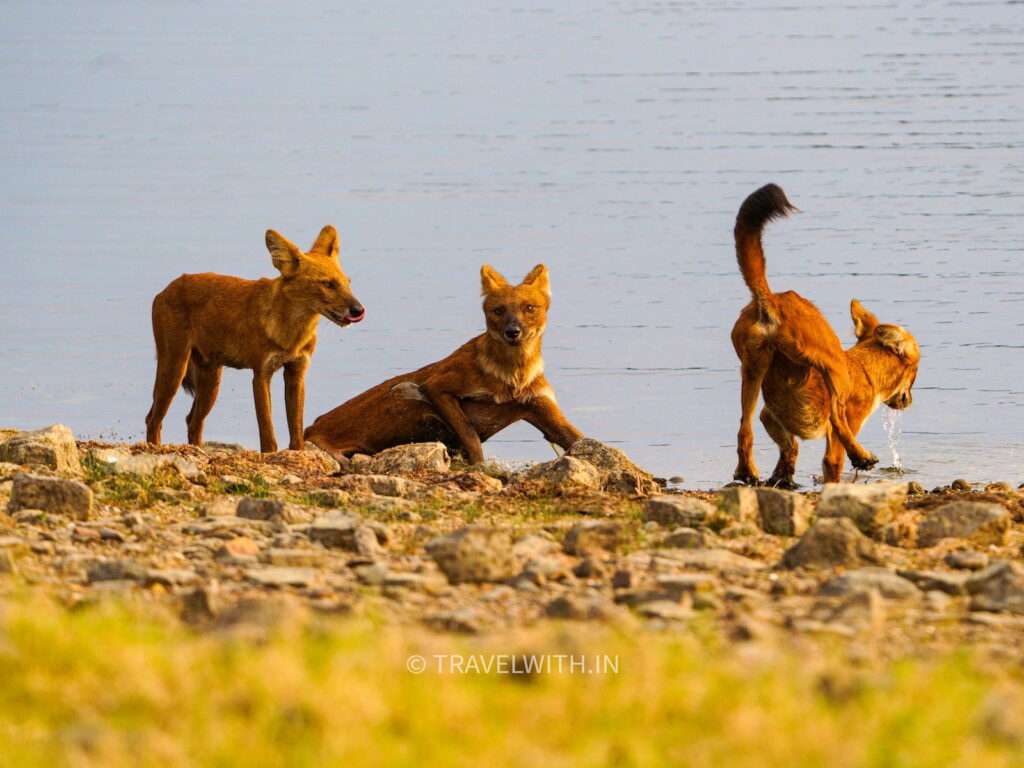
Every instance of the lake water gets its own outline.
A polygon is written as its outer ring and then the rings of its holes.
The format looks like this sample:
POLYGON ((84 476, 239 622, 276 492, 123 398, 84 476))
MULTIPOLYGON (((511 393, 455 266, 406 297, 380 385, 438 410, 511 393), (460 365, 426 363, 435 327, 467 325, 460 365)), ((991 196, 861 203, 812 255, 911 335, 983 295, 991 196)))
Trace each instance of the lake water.
MULTIPOLYGON (((305 248, 327 222, 341 231, 343 265, 368 313, 365 323, 343 330, 324 322, 307 382, 307 421, 384 378, 438 359, 481 330, 478 270, 486 262, 516 281, 540 261, 551 268, 554 296, 544 348, 548 375, 569 418, 587 435, 619 446, 657 474, 684 476, 686 488, 716 487, 732 477, 739 412, 738 365, 729 341, 730 326, 749 297, 736 268, 730 230, 741 199, 765 182, 778 182, 803 213, 772 225, 765 240, 770 284, 815 300, 845 342, 852 341, 849 300, 856 297, 883 321, 904 324, 920 341, 923 358, 912 408, 903 415, 898 451, 907 476, 929 486, 954 479, 1022 481, 1024 330, 1024 5, 1012 2, 585 2, 268 2, 24 2, 0 5, 0 218, 6 274, 0 285, 0 425, 32 428, 63 421, 81 437, 141 440, 155 369, 148 308, 154 294, 180 273, 210 271, 256 278, 273 273, 262 235, 272 226, 305 248)), ((206 438, 258 446, 249 372, 226 371, 219 401, 207 423, 206 438)), ((484 446, 490 456, 538 460, 553 455, 534 429, 519 424, 484 446)), ((860 433, 864 445, 892 463, 881 409, 860 433)), ((189 397, 181 394, 165 423, 165 440, 182 442, 189 397)), ((819 469, 823 442, 804 443, 797 479, 806 484, 819 469)), ((777 453, 758 423, 757 460, 769 474, 777 453)), ((278 439, 287 442, 280 379, 273 392, 278 439)))

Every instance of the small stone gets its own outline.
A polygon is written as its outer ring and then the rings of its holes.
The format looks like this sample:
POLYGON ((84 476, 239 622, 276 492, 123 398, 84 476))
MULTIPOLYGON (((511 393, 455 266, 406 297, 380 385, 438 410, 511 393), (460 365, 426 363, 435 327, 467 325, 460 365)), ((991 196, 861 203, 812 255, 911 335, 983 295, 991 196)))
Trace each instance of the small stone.
POLYGON ((963 573, 952 573, 933 571, 897 570, 898 575, 912 582, 921 590, 929 592, 939 591, 949 595, 957 596, 966 594, 966 581, 970 575, 963 573))
POLYGON ((635 494, 647 494, 657 492, 661 487, 654 481, 653 475, 634 464, 622 450, 589 438, 580 438, 567 450, 566 456, 581 460, 594 467, 602 480, 599 487, 611 492, 635 494))
POLYGON ((199 515, 206 517, 235 517, 238 504, 238 499, 231 497, 219 497, 210 501, 203 503, 199 508, 199 515))
POLYGON ((518 557, 533 557, 552 554, 563 551, 561 545, 550 537, 533 534, 529 534, 516 542, 513 548, 514 554, 518 557))
POLYGON ((1020 562, 996 562, 987 568, 969 577, 965 583, 968 594, 972 595, 970 606, 971 610, 1024 614, 1024 566, 1020 562))
POLYGON ((93 504, 93 492, 89 487, 77 480, 43 476, 30 473, 21 473, 14 478, 11 497, 7 509, 10 514, 24 509, 41 510, 48 513, 65 515, 73 519, 83 521, 89 518, 93 504))
POLYGON ((693 549, 705 547, 711 543, 708 536, 704 533, 691 528, 683 527, 675 529, 663 538, 660 543, 661 547, 676 548, 693 549))
POLYGON ((601 622, 621 616, 621 609, 605 598, 594 595, 586 595, 568 594, 559 597, 547 604, 544 610, 544 614, 547 618, 567 620, 584 621, 596 620, 601 622))
POLYGON ((673 527, 680 526, 693 527, 701 525, 715 513, 715 507, 708 502, 698 498, 673 495, 651 496, 645 503, 642 521, 651 521, 666 527, 673 527))
POLYGON ((41 465, 62 473, 81 474, 81 466, 74 437, 70 429, 59 423, 43 429, 17 433, 0 442, 0 461, 21 465, 41 465))
POLYGON ((90 565, 85 572, 88 583, 116 580, 128 580, 141 581, 145 580, 146 568, 134 560, 126 559, 111 559, 96 562, 90 565))
POLYGON ((804 495, 790 491, 767 487, 754 488, 759 512, 759 524, 764 531, 770 534, 786 536, 798 536, 803 534, 807 529, 812 510, 810 503, 804 495))
POLYGON ((445 472, 449 472, 451 461, 447 449, 442 442, 401 445, 387 449, 374 455, 369 463, 369 474, 415 474, 445 472))
POLYGON ((718 586, 718 580, 713 576, 706 574, 687 574, 673 574, 658 576, 656 580, 659 588, 674 594, 691 593, 712 591, 718 586))
POLYGON ((327 553, 318 549, 271 548, 266 555, 266 559, 269 564, 275 566, 309 568, 319 568, 324 566, 328 559, 327 553))
POLYGON ((235 537, 224 542, 214 555, 220 559, 254 559, 260 554, 260 547, 253 539, 246 537, 235 537))
POLYGON ((950 486, 953 491, 966 492, 973 490, 971 484, 965 479, 960 478, 953 481, 950 486))
POLYGON ((583 558, 577 566, 573 569, 573 573, 577 578, 586 579, 603 579, 607 574, 607 569, 598 559, 588 556, 583 558))
POLYGON ((9 549, 3 548, 0 551, 0 574, 11 575, 11 576, 16 575, 18 571, 13 554, 9 549))
POLYGON ((737 485, 727 487, 719 491, 718 502, 720 510, 727 516, 740 523, 760 525, 760 512, 758 498, 754 488, 737 485))
POLYGON ((126 459, 122 459, 111 465, 116 474, 131 474, 143 476, 150 476, 159 471, 170 468, 175 470, 183 477, 190 480, 198 477, 201 473, 197 465, 174 454, 137 454, 126 459))
POLYGON ((512 578, 517 572, 512 546, 511 532, 507 529, 480 525, 469 525, 447 535, 435 538, 426 545, 426 551, 435 561, 451 583, 501 581, 512 578))
POLYGON ((91 528, 76 526, 72 534, 72 541, 79 543, 86 543, 100 540, 101 536, 99 531, 93 528, 91 528))
POLYGON ((669 621, 681 621, 690 619, 693 615, 692 605, 685 604, 671 600, 653 600, 638 604, 634 608, 635 612, 645 618, 669 621))
POLYGON ((356 552, 361 555, 371 558, 376 559, 384 554, 384 550, 379 541, 378 536, 374 528, 369 525, 362 525, 356 528, 353 540, 356 552))
POLYGON ((788 568, 805 567, 833 567, 837 566, 852 567, 870 564, 881 564, 881 558, 875 545, 863 535, 850 519, 843 517, 820 520, 804 534, 802 538, 784 553, 781 566, 788 568))
POLYGON ((620 522, 613 520, 586 520, 575 524, 566 535, 563 544, 565 550, 568 554, 582 556, 588 553, 601 550, 609 552, 616 551, 625 534, 624 527, 620 522))
POLYGON ((897 514, 905 509, 907 485, 883 482, 868 484, 840 483, 828 483, 824 486, 817 511, 819 518, 835 518, 844 517, 850 519, 861 532, 873 538, 879 538, 882 529, 893 522, 897 514))
POLYGON ((124 542, 126 539, 124 534, 117 530, 109 527, 104 526, 99 529, 99 534, 101 539, 107 541, 124 542))
POLYGON ((663 562, 687 568, 718 572, 724 574, 747 574, 767 569, 767 565, 761 562, 724 549, 697 549, 693 550, 677 549, 662 549, 652 553, 655 562, 663 562))
POLYGON ((1008 543, 1011 524, 1011 516, 1008 510, 1002 505, 990 502, 956 501, 941 506, 928 511, 918 527, 918 547, 932 547, 944 538, 964 539, 983 546, 987 545, 1004 546, 1008 543))
POLYGON ((194 571, 185 569, 150 569, 145 572, 144 583, 147 586, 158 584, 164 586, 174 586, 194 584, 199 580, 198 574, 194 571))
POLYGON ((886 616, 884 600, 876 589, 866 589, 846 595, 837 603, 829 599, 817 602, 811 609, 811 618, 829 624, 836 624, 849 627, 855 631, 868 631, 879 633, 884 627, 886 616))
POLYGON ((627 589, 632 587, 634 582, 634 576, 631 571, 624 569, 619 569, 612 575, 611 585, 613 589, 627 589))
POLYGON ((383 496, 404 498, 422 491, 428 487, 426 484, 398 476, 383 474, 373 475, 347 475, 338 479, 338 487, 343 491, 370 493, 383 496))
POLYGON ((221 605, 219 590, 216 584, 197 587, 183 597, 181 617, 186 623, 193 624, 203 623, 214 619, 220 611, 221 605))
POLYGON ((1003 481, 1000 481, 987 484, 985 487, 985 492, 996 493, 1012 492, 1013 489, 1010 483, 1003 481))
POLYGON ((313 517, 309 512, 280 499, 244 497, 238 503, 236 513, 238 517, 249 519, 270 521, 277 520, 291 524, 309 523, 313 517))
POLYGON ((334 508, 340 507, 346 504, 350 501, 351 497, 349 493, 340 489, 333 489, 315 489, 307 492, 306 497, 309 501, 309 503, 323 507, 334 508))
POLYGON ((920 591, 913 582, 885 568, 877 567, 868 567, 848 571, 832 579, 821 587, 820 594, 828 596, 843 596, 872 589, 876 590, 882 597, 901 599, 920 597, 920 591))
POLYGON ((315 519, 306 530, 308 536, 311 541, 318 542, 327 547, 345 549, 351 551, 356 551, 355 535, 361 521, 358 516, 338 511, 332 511, 315 519))
POLYGON ((908 495, 922 495, 926 493, 925 489, 920 483, 915 481, 912 481, 907 484, 907 491, 908 495))
POLYGON ((977 571, 982 570, 989 565, 989 557, 984 553, 972 550, 965 551, 956 551, 947 553, 944 559, 947 565, 954 568, 966 570, 977 571))
POLYGON ((483 631, 486 626, 484 619, 480 612, 471 608, 455 609, 436 612, 425 617, 424 622, 427 627, 435 631, 448 632, 464 634, 477 634, 483 631))
POLYGON ((308 586, 316 580, 318 573, 316 569, 312 568, 268 566, 267 567, 246 569, 245 577, 262 586, 279 587, 289 586, 302 587, 308 586))
POLYGON ((539 482, 560 487, 574 487, 600 490, 603 485, 603 478, 599 470, 589 463, 581 459, 566 454, 554 460, 535 465, 517 478, 522 482, 539 482))

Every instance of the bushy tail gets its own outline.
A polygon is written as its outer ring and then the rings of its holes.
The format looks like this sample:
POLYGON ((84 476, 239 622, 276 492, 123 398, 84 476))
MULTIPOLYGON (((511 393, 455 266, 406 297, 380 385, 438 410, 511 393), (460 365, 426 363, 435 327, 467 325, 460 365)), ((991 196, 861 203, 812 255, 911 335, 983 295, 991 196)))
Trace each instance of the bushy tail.
POLYGON ((758 306, 762 321, 778 321, 771 299, 772 292, 767 282, 765 260, 761 239, 763 230, 767 223, 775 219, 786 217, 790 212, 799 210, 789 202, 781 188, 774 184, 768 184, 748 196, 739 209, 734 230, 737 258, 742 276, 758 306))

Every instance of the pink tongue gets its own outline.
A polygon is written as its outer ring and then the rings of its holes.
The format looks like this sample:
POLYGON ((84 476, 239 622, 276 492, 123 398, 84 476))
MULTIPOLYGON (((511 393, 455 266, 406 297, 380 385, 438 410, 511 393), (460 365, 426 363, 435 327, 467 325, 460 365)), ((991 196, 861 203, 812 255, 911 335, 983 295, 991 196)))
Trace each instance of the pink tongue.
POLYGON ((351 315, 347 318, 350 322, 355 323, 359 322, 365 318, 366 312, 365 307, 359 315, 353 316, 351 315))

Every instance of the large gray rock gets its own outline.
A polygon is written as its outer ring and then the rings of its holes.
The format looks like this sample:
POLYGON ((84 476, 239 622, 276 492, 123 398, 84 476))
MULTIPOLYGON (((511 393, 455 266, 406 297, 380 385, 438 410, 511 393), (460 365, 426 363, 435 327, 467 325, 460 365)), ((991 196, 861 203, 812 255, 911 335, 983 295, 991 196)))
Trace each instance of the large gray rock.
POLYGON ((201 473, 199 467, 194 463, 173 454, 137 454, 109 464, 111 468, 116 474, 132 474, 142 476, 149 476, 161 470, 168 469, 176 470, 183 477, 190 480, 198 478, 201 473))
POLYGON ((818 518, 831 518, 844 517, 850 519, 863 533, 874 538, 879 537, 883 528, 893 522, 897 514, 905 509, 908 485, 883 482, 869 484, 829 483, 824 486, 817 511, 818 518))
POLYGON ((280 499, 245 497, 238 502, 235 514, 241 518, 270 521, 279 521, 290 524, 309 523, 312 519, 312 514, 304 509, 280 499))
POLYGON ((438 441, 430 443, 416 443, 392 447, 374 455, 368 463, 366 474, 416 474, 446 472, 450 469, 451 460, 446 446, 438 441))
POLYGON ((675 495, 659 495, 648 498, 645 504, 642 518, 644 522, 652 521, 666 527, 696 527, 704 524, 715 512, 715 507, 708 502, 699 498, 675 495))
POLYGON ((971 610, 975 610, 1024 614, 1024 563, 1002 561, 994 564, 967 579, 965 585, 968 593, 973 596, 970 605, 971 610))
POLYGON ((724 514, 740 523, 755 525, 760 525, 760 512, 757 494, 754 488, 746 486, 728 486, 719 492, 718 501, 719 507, 724 514))
POLYGON ((375 556, 379 550, 371 542, 371 537, 375 537, 378 544, 386 544, 391 536, 386 525, 375 521, 365 521, 357 515, 334 510, 317 518, 304 530, 311 541, 318 542, 329 548, 341 549, 369 556, 375 556))
POLYGON ((387 474, 377 474, 363 475, 355 474, 344 476, 338 479, 337 484, 339 489, 350 492, 362 492, 391 497, 406 497, 422 491, 428 487, 426 484, 406 478, 387 474))
POLYGON ((93 506, 93 491, 78 480, 40 476, 29 472, 14 476, 11 496, 7 509, 12 514, 21 510, 41 510, 47 513, 65 515, 77 520, 88 520, 93 506))
POLYGON ((434 539, 427 543, 426 550, 451 583, 503 581, 514 577, 518 571, 513 551, 512 535, 508 529, 481 525, 469 525, 449 534, 434 539))
POLYGON ((828 596, 843 596, 875 588, 884 598, 912 598, 921 596, 920 589, 913 583, 887 568, 877 567, 867 567, 848 571, 832 579, 821 587, 820 594, 828 596))
POLYGON ((956 596, 966 594, 966 584, 969 574, 962 572, 950 572, 903 570, 897 570, 897 574, 903 578, 912 582, 921 590, 926 592, 937 591, 956 596))
POLYGON ((964 539, 980 545, 1005 546, 1008 542, 1012 519, 1008 510, 1000 504, 990 502, 956 501, 933 509, 927 512, 918 529, 918 546, 923 547, 935 546, 942 538, 951 538, 964 539))
POLYGON ((58 472, 81 474, 81 468, 74 436, 69 428, 59 423, 43 429, 18 433, 0 442, 0 461, 23 465, 39 465, 48 467, 58 472))
POLYGON ((653 475, 634 464, 622 450, 589 438, 580 438, 565 452, 567 456, 585 461, 597 469, 601 476, 603 488, 608 491, 633 494, 647 494, 657 492, 661 487, 653 480, 653 475))
POLYGON ((850 567, 879 564, 882 560, 874 543, 865 537, 848 518, 821 519, 804 534, 800 540, 784 553, 781 564, 786 568, 807 567, 828 568, 837 566, 850 567))
POLYGON ((530 482, 540 482, 561 487, 574 487, 600 490, 603 486, 603 478, 601 472, 588 462, 568 455, 564 455, 551 461, 537 464, 532 467, 520 477, 521 481, 530 482))
POLYGON ((774 488, 764 487, 754 489, 758 505, 760 526, 765 532, 776 535, 791 536, 801 535, 807 530, 812 511, 812 507, 804 495, 790 491, 774 488))

